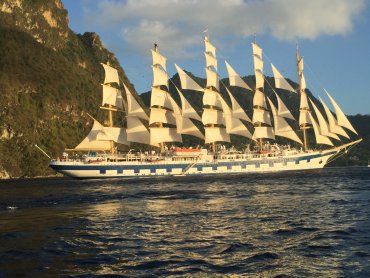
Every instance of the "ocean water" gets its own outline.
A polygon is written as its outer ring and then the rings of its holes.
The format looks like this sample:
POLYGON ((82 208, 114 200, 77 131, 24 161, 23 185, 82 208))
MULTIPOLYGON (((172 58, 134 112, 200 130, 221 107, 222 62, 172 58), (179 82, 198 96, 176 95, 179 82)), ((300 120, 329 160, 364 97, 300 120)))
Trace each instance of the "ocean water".
POLYGON ((7 181, 0 182, 0 277, 156 277, 161 276, 186 277, 370 277, 370 168, 329 168, 321 171, 294 173, 285 173, 194 178, 185 177, 132 180, 75 180, 66 178, 7 181))

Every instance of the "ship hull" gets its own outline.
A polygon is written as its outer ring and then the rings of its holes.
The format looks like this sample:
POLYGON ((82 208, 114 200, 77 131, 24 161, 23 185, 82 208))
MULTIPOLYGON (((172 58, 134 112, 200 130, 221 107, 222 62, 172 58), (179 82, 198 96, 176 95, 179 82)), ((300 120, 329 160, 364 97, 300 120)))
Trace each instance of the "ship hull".
POLYGON ((192 162, 181 160, 174 161, 170 160, 166 160, 155 162, 144 161, 142 162, 101 162, 91 163, 72 161, 52 161, 49 166, 56 171, 70 177, 79 178, 129 178, 175 176, 191 176, 214 175, 237 174, 262 173, 271 172, 296 171, 310 170, 323 168, 331 157, 335 155, 337 151, 332 150, 330 151, 303 153, 294 156, 276 157, 269 157, 245 159, 219 159, 215 160, 210 158, 192 162))

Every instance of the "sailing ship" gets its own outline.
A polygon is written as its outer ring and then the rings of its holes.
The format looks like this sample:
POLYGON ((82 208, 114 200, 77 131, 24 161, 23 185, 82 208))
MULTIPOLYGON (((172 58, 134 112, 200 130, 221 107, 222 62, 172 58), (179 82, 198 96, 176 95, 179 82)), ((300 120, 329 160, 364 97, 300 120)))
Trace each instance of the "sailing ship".
POLYGON ((170 79, 167 70, 167 58, 159 52, 157 43, 152 50, 152 59, 153 81, 151 91, 151 101, 149 110, 139 102, 137 96, 122 82, 116 69, 106 64, 102 64, 105 72, 101 108, 108 113, 107 126, 92 117, 94 123, 90 132, 75 148, 66 150, 62 158, 52 159, 49 166, 56 171, 75 178, 113 178, 214 175, 219 174, 241 174, 301 170, 319 169, 345 153, 363 139, 350 140, 357 133, 339 106, 327 91, 328 97, 334 109, 335 115, 321 98, 321 108, 308 96, 304 74, 304 62, 297 49, 296 57, 299 89, 294 89, 273 64, 271 64, 275 82, 273 90, 275 98, 268 97, 264 90, 266 78, 263 71, 263 50, 254 40, 252 44, 255 86, 246 83, 226 60, 225 64, 229 77, 229 85, 224 84, 217 72, 218 64, 215 47, 206 35, 204 41, 205 46, 206 78, 206 86, 201 86, 176 64, 175 65, 181 84, 180 88, 173 84, 181 102, 179 105, 169 90, 170 79), (285 91, 300 94, 298 130, 294 130, 291 123, 296 120, 277 92, 285 91), (253 94, 252 103, 239 103, 229 88, 236 86, 246 91, 246 94, 253 94), (199 113, 185 96, 190 94, 202 94, 203 108, 199 113), (195 137, 201 142, 203 146, 181 147, 184 135, 195 137), (241 150, 232 146, 232 134, 242 136, 248 144, 241 150), (113 113, 123 115, 124 127, 115 127, 113 113), (285 138, 300 147, 276 144, 277 137, 285 138), (310 148, 308 137, 312 132, 315 137, 316 146, 325 145, 325 148, 310 148), (122 146, 127 150, 132 146, 147 146, 141 150, 119 151, 122 146), (220 89, 222 85, 226 91, 229 99, 227 102, 220 89), (251 118, 245 111, 249 109, 254 112, 251 118), (70 155, 71 151, 78 155, 70 155))

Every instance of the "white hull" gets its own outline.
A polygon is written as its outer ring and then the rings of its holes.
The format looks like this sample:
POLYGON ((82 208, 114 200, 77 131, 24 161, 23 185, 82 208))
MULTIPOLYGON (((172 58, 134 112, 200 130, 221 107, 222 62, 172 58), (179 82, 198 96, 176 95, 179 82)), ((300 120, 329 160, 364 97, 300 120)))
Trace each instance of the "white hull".
POLYGON ((151 161, 137 161, 131 162, 127 161, 119 162, 111 162, 105 161, 97 162, 75 161, 62 161, 54 160, 50 163, 50 167, 56 171, 68 176, 76 178, 121 178, 144 177, 206 175, 233 174, 239 174, 260 173, 284 171, 297 171, 317 169, 323 168, 331 157, 335 156, 340 151, 332 149, 333 150, 320 151, 305 153, 301 152, 293 155, 279 156, 273 156, 263 155, 238 158, 237 155, 230 155, 220 156, 215 159, 213 155, 206 155, 189 161, 182 158, 173 159, 173 157, 164 159, 163 161, 149 162, 151 161))

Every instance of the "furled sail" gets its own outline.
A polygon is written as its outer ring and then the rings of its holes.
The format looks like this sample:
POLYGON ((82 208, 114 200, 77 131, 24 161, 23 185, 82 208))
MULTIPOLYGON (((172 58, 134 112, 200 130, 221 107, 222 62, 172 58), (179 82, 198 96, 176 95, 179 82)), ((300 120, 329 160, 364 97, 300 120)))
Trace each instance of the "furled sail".
POLYGON ((252 91, 252 89, 250 87, 239 75, 231 66, 226 60, 225 62, 229 78, 230 87, 231 86, 235 86, 247 89, 248 90, 252 91))
POLYGON ((340 139, 335 133, 331 133, 329 129, 329 126, 322 114, 315 104, 311 99, 309 99, 313 108, 314 108, 315 113, 318 120, 319 128, 321 134, 328 137, 338 140, 340 140, 340 139))
POLYGON ((175 64, 175 67, 179 75, 181 84, 181 88, 185 90, 193 90, 203 92, 203 88, 198 84, 188 75, 187 75, 185 71, 181 69, 178 65, 175 64))
POLYGON ((297 142, 303 145, 302 141, 301 140, 284 118, 285 117, 280 116, 277 109, 273 103, 269 98, 267 98, 270 105, 270 106, 274 121, 274 132, 276 136, 279 136, 287 138, 297 142))
POLYGON ((288 82, 277 69, 271 62, 272 71, 274 76, 275 83, 275 87, 281 89, 283 89, 288 91, 295 92, 295 91, 291 85, 288 82))
POLYGON ((329 129, 331 133, 335 133, 335 134, 343 136, 347 138, 350 138, 343 128, 337 124, 337 122, 335 118, 332 113, 328 107, 320 97, 319 98, 324 108, 328 121, 329 125, 329 129))
POLYGON ((328 137, 325 136, 320 133, 320 130, 318 125, 314 119, 311 114, 309 114, 310 120, 310 121, 312 124, 314 130, 316 141, 317 144, 321 144, 333 146, 333 144, 328 137))
POLYGON ((357 134, 356 130, 353 127, 341 109, 335 101, 327 91, 325 90, 334 108, 336 115, 338 125, 339 125, 348 129, 357 134))

